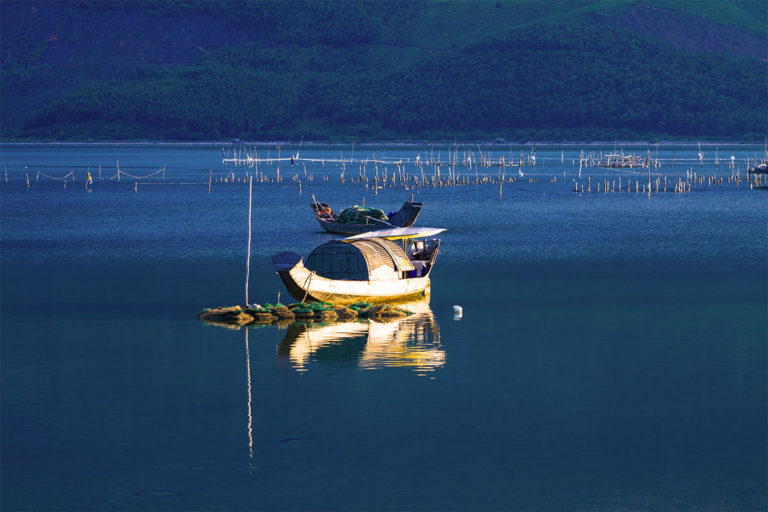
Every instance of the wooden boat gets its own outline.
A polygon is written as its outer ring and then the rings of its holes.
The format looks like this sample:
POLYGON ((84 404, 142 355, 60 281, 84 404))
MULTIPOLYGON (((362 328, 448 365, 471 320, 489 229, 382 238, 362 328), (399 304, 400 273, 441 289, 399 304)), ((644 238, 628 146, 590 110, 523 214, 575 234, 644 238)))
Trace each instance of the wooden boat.
POLYGON ((320 301, 346 305, 362 301, 374 303, 393 303, 416 300, 428 296, 430 284, 429 276, 439 250, 440 239, 423 239, 446 231, 442 228, 397 228, 367 233, 329 242, 316 247, 309 255, 305 266, 301 256, 293 252, 281 252, 272 257, 273 263, 289 293, 300 302, 320 301), (401 240, 400 245, 393 240, 401 240))
POLYGON ((422 203, 415 203, 411 201, 406 201, 403 205, 400 210, 389 216, 388 221, 370 216, 365 218, 365 223, 351 223, 339 222, 339 214, 333 211, 328 204, 324 203, 313 202, 311 206, 316 217, 321 227, 326 231, 330 233, 352 235, 392 227, 408 227, 412 226, 419 214, 422 207, 422 203))

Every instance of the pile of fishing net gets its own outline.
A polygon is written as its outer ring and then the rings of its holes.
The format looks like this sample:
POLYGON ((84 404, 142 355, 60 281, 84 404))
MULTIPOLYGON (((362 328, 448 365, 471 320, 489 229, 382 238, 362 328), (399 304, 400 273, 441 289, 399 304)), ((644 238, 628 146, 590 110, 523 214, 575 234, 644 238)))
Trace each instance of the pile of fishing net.
POLYGON ((365 302, 358 302, 347 307, 326 302, 298 302, 287 305, 267 303, 263 306, 256 304, 251 305, 214 308, 206 308, 198 314, 198 318, 206 323, 232 328, 238 328, 243 325, 262 324, 288 324, 295 321, 306 322, 333 323, 339 321, 353 321, 357 319, 367 319, 381 322, 388 321, 407 316, 413 313, 406 310, 387 304, 373 304, 365 302))
POLYGON ((348 224, 365 224, 376 223, 375 219, 387 222, 388 218, 382 210, 374 208, 362 207, 355 205, 341 211, 338 216, 336 222, 348 224))

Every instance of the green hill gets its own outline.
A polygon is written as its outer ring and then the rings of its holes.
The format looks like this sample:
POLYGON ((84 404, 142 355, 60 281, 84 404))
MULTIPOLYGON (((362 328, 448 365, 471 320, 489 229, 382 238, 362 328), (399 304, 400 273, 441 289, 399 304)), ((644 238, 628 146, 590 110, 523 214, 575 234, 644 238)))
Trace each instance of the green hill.
POLYGON ((439 0, 422 2, 114 2, 36 3, 32 14, 27 3, 1 3, 3 65, 0 126, 3 138, 199 140, 242 139, 488 139, 531 140, 643 138, 702 138, 762 140, 766 133, 768 77, 766 70, 766 12, 760 2, 691 2, 671 0, 579 0, 470 2, 439 0), (20 31, 14 24, 31 17, 37 22, 33 31, 20 31))

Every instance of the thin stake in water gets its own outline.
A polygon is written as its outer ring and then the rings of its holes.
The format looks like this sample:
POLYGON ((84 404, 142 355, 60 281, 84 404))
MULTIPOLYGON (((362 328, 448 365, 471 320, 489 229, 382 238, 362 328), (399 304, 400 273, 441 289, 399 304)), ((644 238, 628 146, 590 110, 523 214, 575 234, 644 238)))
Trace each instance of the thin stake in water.
POLYGON ((248 234, 247 257, 246 266, 245 289, 245 301, 246 307, 248 304, 248 291, 250 268, 251 239, 252 214, 252 176, 249 176, 249 197, 248 220, 248 234))

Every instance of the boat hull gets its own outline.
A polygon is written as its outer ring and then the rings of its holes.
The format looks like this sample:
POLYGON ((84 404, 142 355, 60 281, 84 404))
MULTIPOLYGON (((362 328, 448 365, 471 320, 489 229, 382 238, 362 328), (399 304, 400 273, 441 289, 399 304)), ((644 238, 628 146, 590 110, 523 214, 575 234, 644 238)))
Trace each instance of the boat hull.
POLYGON ((389 222, 377 222, 375 218, 365 224, 359 224, 343 223, 334 221, 335 216, 328 214, 320 214, 321 207, 325 207, 325 212, 331 212, 326 203, 319 204, 315 203, 311 205, 318 221, 321 227, 327 232, 335 234, 350 235, 354 235, 372 231, 394 227, 409 227, 413 225, 420 212, 423 203, 417 203, 406 201, 399 211, 395 213, 390 217, 389 222))
POLYGON ((277 270, 289 293, 298 301, 313 301, 330 302, 337 305, 346 305, 358 302, 383 303, 394 303, 414 301, 428 296, 430 287, 429 276, 392 280, 340 280, 324 278, 306 268, 298 255, 294 255, 299 259, 290 269, 273 258, 277 270))
POLYGON ((320 225, 326 232, 334 234, 352 235, 359 234, 389 227, 390 224, 373 222, 370 224, 347 224, 324 220, 317 218, 320 225))

